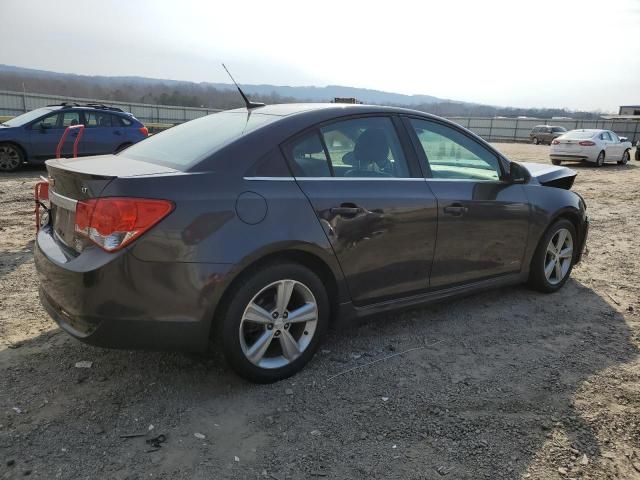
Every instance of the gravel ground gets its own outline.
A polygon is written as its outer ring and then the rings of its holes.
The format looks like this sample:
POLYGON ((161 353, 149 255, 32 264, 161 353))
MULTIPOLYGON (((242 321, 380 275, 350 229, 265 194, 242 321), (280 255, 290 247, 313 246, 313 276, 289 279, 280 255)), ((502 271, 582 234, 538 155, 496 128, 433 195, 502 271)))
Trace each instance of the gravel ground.
MULTIPOLYGON (((640 261, 635 249, 640 235, 640 163, 632 162, 627 167, 609 166, 599 169, 577 166, 578 176, 574 189, 586 198, 592 223, 587 255, 561 293, 546 296, 517 286, 398 314, 381 316, 347 331, 331 332, 318 355, 304 371, 290 380, 267 386, 250 385, 234 376, 218 354, 210 357, 165 353, 114 351, 85 346, 60 331, 39 305, 32 252, 34 231, 32 188, 42 170, 32 169, 0 178, 0 478, 56 478, 173 479, 252 478, 293 479, 324 478, 472 479, 523 478, 640 479, 639 289, 637 284, 640 261), (144 441, 161 433, 167 440, 156 450, 144 441), (75 368, 78 361, 93 361, 91 368, 75 368), (144 435, 125 440, 126 433, 144 435)), ((548 147, 501 143, 496 146, 513 159, 548 163, 548 147)))

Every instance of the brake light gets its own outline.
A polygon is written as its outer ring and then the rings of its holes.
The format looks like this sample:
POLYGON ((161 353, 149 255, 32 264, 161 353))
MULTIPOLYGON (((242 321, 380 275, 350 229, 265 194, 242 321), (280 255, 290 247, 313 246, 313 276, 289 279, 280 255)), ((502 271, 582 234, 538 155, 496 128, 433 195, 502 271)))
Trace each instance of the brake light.
POLYGON ((76 206, 75 225, 75 231, 79 234, 86 237, 106 251, 111 252, 119 250, 133 241, 147 231, 170 213, 174 207, 172 202, 166 200, 114 197, 101 198, 78 201, 76 206))
POLYGON ((555 138, 552 142, 553 145, 557 145, 561 143, 556 139, 555 138))
POLYGON ((144 136, 148 136, 149 132, 147 127, 143 126, 144 127, 140 127, 139 130, 144 136))
POLYGON ((579 145, 584 146, 594 146, 595 144, 595 142, 591 141, 581 141, 580 140, 579 145))

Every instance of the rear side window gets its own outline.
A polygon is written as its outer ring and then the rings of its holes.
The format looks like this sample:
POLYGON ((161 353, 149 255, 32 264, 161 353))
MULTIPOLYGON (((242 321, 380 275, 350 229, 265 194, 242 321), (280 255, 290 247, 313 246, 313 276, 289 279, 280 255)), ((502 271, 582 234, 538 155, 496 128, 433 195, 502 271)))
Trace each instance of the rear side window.
POLYGON ((112 116, 108 114, 103 112, 92 111, 88 111, 84 113, 85 117, 85 126, 88 128, 95 128, 99 127, 101 128, 108 127, 112 127, 112 116))
POLYGON ((331 171, 327 157, 319 135, 316 131, 314 131, 294 141, 290 146, 290 157, 292 161, 292 169, 295 177, 331 177, 331 171))
POLYGON ((137 143, 126 149, 126 157, 151 163, 158 164, 181 170, 185 170, 208 157, 223 147, 244 135, 268 124, 277 121, 280 117, 272 115, 267 115, 254 112, 249 115, 245 112, 221 112, 184 123, 147 138, 141 142, 137 143))
POLYGON ((346 177, 387 177, 406 178, 410 177, 409 168, 392 121, 387 117, 365 117, 340 121, 321 128, 321 132, 333 170, 335 176, 346 177))
POLYGON ((603 132, 600 136, 600 137, 602 140, 611 141, 612 139, 608 132, 603 132))
POLYGON ((112 123, 114 127, 131 126, 133 122, 128 118, 118 115, 111 115, 112 119, 112 123))

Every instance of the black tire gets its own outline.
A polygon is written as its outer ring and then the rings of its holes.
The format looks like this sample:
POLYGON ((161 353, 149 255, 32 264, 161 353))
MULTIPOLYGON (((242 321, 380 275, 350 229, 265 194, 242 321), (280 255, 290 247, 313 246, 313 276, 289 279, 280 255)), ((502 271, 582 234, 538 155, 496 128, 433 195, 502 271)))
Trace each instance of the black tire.
POLYGON ((601 151, 598 156, 596 160, 595 165, 597 167, 602 167, 604 164, 605 156, 605 152, 603 151, 601 151))
POLYGON ((0 143, 0 172, 14 172, 21 168, 25 159, 22 149, 16 145, 11 143, 0 143))
MULTIPOLYGON (((290 377, 302 369, 313 357, 328 327, 330 306, 328 296, 322 281, 317 275, 307 268, 297 263, 272 263, 247 273, 237 282, 228 296, 229 301, 217 318, 219 337, 224 355, 231 368, 240 376, 254 383, 271 383, 290 377), (317 307, 317 318, 312 338, 299 356, 284 366, 273 368, 265 368, 252 363, 245 355, 240 339, 242 318, 247 307, 262 290, 281 280, 293 280, 300 283, 312 293, 317 307)), ((306 324, 292 324, 288 331, 292 332, 295 325, 303 326, 304 332, 299 331, 298 342, 307 333, 306 324)), ((276 343, 271 347, 277 352, 282 344, 274 338, 270 341, 276 343)), ((268 327, 260 327, 265 329, 257 334, 262 335, 268 327)), ((278 328, 269 328, 271 332, 278 328)), ((266 353, 264 358, 269 358, 266 353)))
POLYGON ((551 160, 553 165, 561 165, 561 161, 556 159, 553 159, 551 160))
POLYGON ((635 159, 636 161, 640 161, 640 147, 637 146, 636 149, 635 155, 635 159))
POLYGON ((537 137, 533 137, 532 142, 534 145, 538 145, 539 143, 538 139, 537 137))
POLYGON ((127 148, 133 144, 131 143, 125 143, 120 145, 114 150, 114 154, 115 154, 119 153, 127 148))
POLYGON ((531 263, 528 283, 530 287, 541 292, 550 293, 558 291, 566 282, 570 276, 575 260, 578 251, 579 245, 575 227, 572 222, 566 219, 559 219, 550 226, 540 240, 532 259, 531 263), (547 263, 547 248, 550 242, 561 229, 566 229, 571 236, 572 246, 573 249, 568 270, 559 282, 553 283, 548 280, 545 274, 545 266, 547 263))
POLYGON ((617 162, 618 165, 625 165, 629 162, 630 158, 630 152, 631 151, 627 150, 623 153, 623 155, 622 159, 617 162))

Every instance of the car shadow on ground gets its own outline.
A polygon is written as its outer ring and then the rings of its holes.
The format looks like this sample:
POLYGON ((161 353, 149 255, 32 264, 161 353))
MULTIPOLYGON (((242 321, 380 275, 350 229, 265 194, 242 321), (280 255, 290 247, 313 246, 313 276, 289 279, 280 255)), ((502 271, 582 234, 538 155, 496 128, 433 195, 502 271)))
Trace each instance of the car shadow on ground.
POLYGON ((555 445, 554 468, 566 466, 575 477, 595 465, 604 448, 598 426, 583 416, 583 404, 589 397, 590 383, 611 380, 610 372, 638 356, 625 319, 593 290, 572 279, 559 294, 544 295, 519 287, 501 289, 434 306, 376 318, 349 329, 332 331, 311 364, 297 376, 270 386, 251 385, 233 376, 218 353, 210 357, 170 353, 112 351, 86 346, 61 334, 45 333, 22 343, 21 348, 0 350, 0 403, 5 407, 0 418, 0 445, 14 466, 0 465, 0 470, 29 469, 43 477, 76 478, 90 471, 107 478, 137 478, 151 474, 165 478, 254 478, 266 472, 274 478, 302 479, 317 474, 331 478, 469 478, 517 478, 536 467, 536 458, 549 442, 555 445), (167 434, 167 443, 152 453, 142 438, 121 439, 121 434, 167 434), (571 461, 572 449, 589 457, 589 467, 571 461), (91 368, 75 368, 76 361, 93 361, 91 368))

